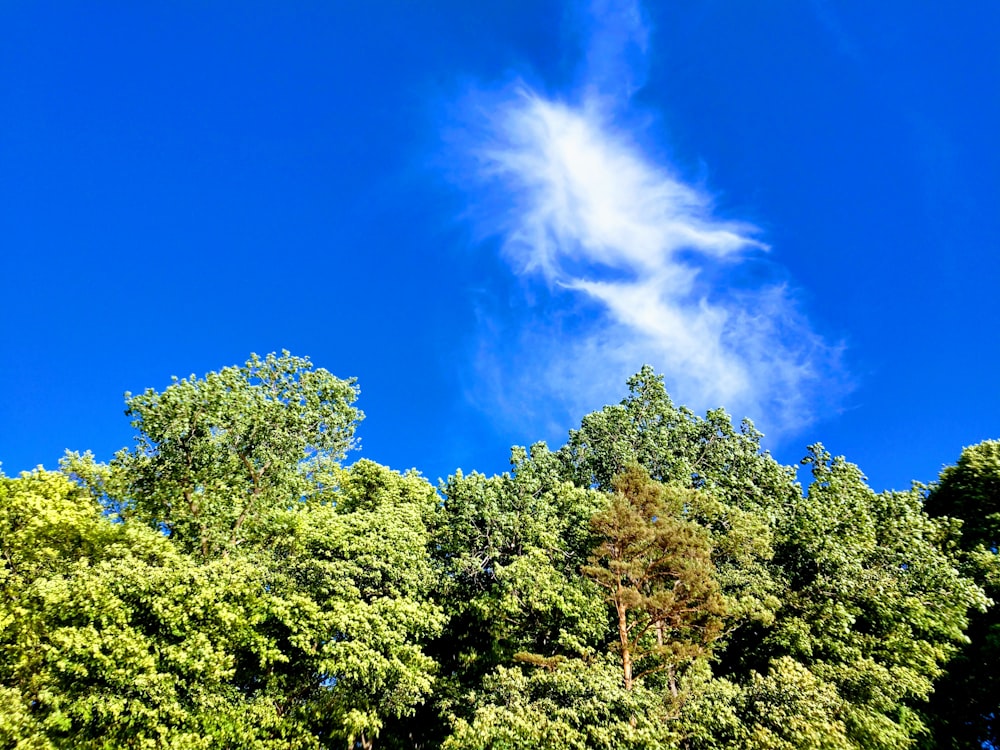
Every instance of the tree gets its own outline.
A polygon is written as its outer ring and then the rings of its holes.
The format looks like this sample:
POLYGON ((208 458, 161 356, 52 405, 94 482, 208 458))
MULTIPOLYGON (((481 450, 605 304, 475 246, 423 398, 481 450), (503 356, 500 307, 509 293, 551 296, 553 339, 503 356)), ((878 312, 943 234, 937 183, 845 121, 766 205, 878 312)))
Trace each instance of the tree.
MULTIPOLYGON (((781 465, 761 447, 761 435, 747 419, 736 429, 723 409, 715 409, 701 419, 688 409, 674 405, 665 388, 663 378, 646 366, 628 381, 629 395, 617 405, 607 406, 582 418, 580 429, 571 431, 568 442, 557 452, 565 473, 576 485, 613 491, 613 476, 636 463, 658 482, 698 491, 689 498, 688 519, 701 525, 711 535, 712 559, 730 617, 726 643, 754 642, 759 636, 759 628, 770 625, 780 604, 781 577, 771 562, 776 521, 783 516, 801 494, 794 468, 781 465)), ((739 665, 745 678, 750 665, 739 665)))
POLYGON ((356 387, 285 352, 127 399, 138 442, 105 467, 88 455, 69 455, 60 474, 40 471, 0 481, 0 745, 23 748, 142 746, 171 748, 476 747, 669 748, 688 750, 878 750, 915 745, 970 748, 995 739, 996 682, 986 665, 997 661, 997 616, 983 593, 1000 596, 1000 443, 968 448, 934 488, 875 493, 857 467, 813 445, 803 462, 813 473, 806 491, 760 447, 760 436, 747 421, 736 429, 721 409, 700 418, 669 400, 661 379, 644 367, 621 403, 588 415, 556 453, 541 444, 512 450, 511 471, 497 477, 456 473, 436 491, 414 471, 402 475, 363 459, 347 469, 339 465, 354 436, 356 387), (959 653, 972 611, 972 643, 959 653), (925 701, 947 665, 930 707, 925 701))
MULTIPOLYGON (((844 740, 855 747, 884 748, 903 746, 926 731, 919 713, 943 667, 963 639, 967 611, 983 604, 982 592, 957 570, 939 546, 950 528, 949 522, 930 519, 921 509, 922 491, 873 493, 858 468, 816 446, 804 462, 813 469, 813 480, 804 494, 792 468, 779 466, 760 446, 760 436, 747 420, 736 430, 723 410, 710 411, 703 420, 671 402, 660 379, 647 367, 629 381, 629 396, 620 403, 586 416, 559 453, 566 472, 578 485, 611 489, 614 475, 636 462, 656 480, 693 489, 686 519, 709 531, 715 575, 729 611, 726 631, 715 646, 711 674, 696 684, 692 673, 680 720, 688 737, 700 736, 698 747, 740 747, 749 742, 748 727, 757 723, 767 700, 746 698, 759 680, 791 680, 807 694, 815 686, 818 704, 830 707, 829 727, 842 727, 844 740), (692 723, 692 712, 707 701, 734 721, 710 737, 692 723)), ((775 695, 766 689, 757 696, 775 695)))
POLYGON ((273 682, 273 690, 284 697, 287 710, 305 716, 314 734, 368 747, 388 724, 400 724, 430 695, 437 666, 425 645, 439 634, 444 623, 443 611, 431 598, 437 580, 428 554, 431 543, 428 522, 437 509, 438 498, 432 487, 416 473, 401 475, 365 459, 348 468, 334 471, 335 484, 287 512, 274 529, 268 545, 273 556, 260 562, 269 570, 269 586, 288 614, 272 624, 286 659, 264 675, 246 676, 273 682))
POLYGON ((436 665, 422 647, 439 633, 445 618, 430 597, 436 581, 430 560, 427 522, 439 502, 431 485, 414 474, 401 476, 367 460, 334 473, 336 487, 269 519, 267 550, 205 559, 141 522, 113 520, 82 487, 58 473, 38 472, 11 480, 0 477, 0 707, 0 744, 41 748, 67 746, 94 748, 148 745, 157 747, 316 748, 334 742, 370 745, 385 724, 408 717, 430 694, 436 665))
POLYGON ((792 500, 797 493, 794 468, 779 465, 761 446, 762 435, 749 420, 743 420, 738 428, 734 427, 728 414, 722 409, 710 410, 704 418, 697 417, 689 408, 675 406, 664 386, 663 379, 647 365, 628 380, 629 395, 618 404, 607 406, 584 417, 578 430, 571 430, 568 442, 559 452, 565 471, 576 485, 611 491, 614 476, 633 464, 639 464, 657 481, 699 489, 714 489, 728 504, 748 510, 767 510, 792 500))
MULTIPOLYGON (((101 522, 122 532, 151 535, 204 586, 204 595, 227 601, 213 586, 215 571, 240 571, 232 590, 251 598, 254 605, 231 616, 234 629, 250 647, 222 647, 225 667, 216 685, 197 689, 216 705, 237 707, 237 716, 259 728, 240 739, 240 724, 223 710, 190 714, 216 720, 198 729, 212 746, 242 747, 281 736, 284 747, 319 746, 334 742, 370 747, 387 723, 404 721, 431 692, 436 664, 423 647, 440 632, 444 617, 431 596, 437 580, 430 558, 430 523, 437 512, 440 497, 416 472, 403 476, 366 460, 346 469, 339 466, 360 414, 350 406, 357 388, 285 352, 195 379, 176 381, 164 391, 126 397, 139 434, 136 450, 120 452, 109 467, 98 465, 90 455, 67 457, 63 469, 112 513, 101 522)), ((203 593, 171 582, 170 572, 136 564, 141 581, 123 575, 116 600, 126 613, 133 598, 158 604, 179 591, 196 601, 203 593), (157 581, 165 593, 150 592, 144 581, 157 581)), ((109 633, 109 649, 126 642, 122 633, 109 633)), ((147 648, 159 650, 157 629, 147 648)), ((178 676, 178 686, 199 682, 178 676)))
POLYGON ((613 608, 625 690, 631 690, 636 680, 660 671, 667 671, 672 695, 677 696, 676 670, 683 664, 703 654, 720 633, 725 609, 712 562, 709 536, 703 528, 683 517, 691 492, 655 483, 641 467, 633 465, 612 479, 615 493, 608 509, 595 515, 591 523, 601 542, 581 571, 605 590, 605 598, 613 608))
POLYGON ((119 452, 112 463, 113 479, 109 485, 118 502, 132 514, 170 534, 184 549, 197 550, 204 557, 226 554, 254 535, 254 526, 276 509, 280 510, 321 487, 325 477, 352 446, 355 424, 364 416, 351 405, 359 392, 353 380, 342 380, 285 351, 282 355, 252 356, 245 365, 207 374, 204 378, 177 379, 161 393, 150 389, 139 395, 126 394, 127 412, 139 432, 134 450, 119 452))
POLYGON ((474 618, 474 628, 488 634, 501 651, 487 660, 489 669, 521 650, 549 655, 575 654, 586 648, 603 626, 603 616, 588 603, 595 591, 577 576, 594 542, 588 519, 607 501, 600 493, 577 489, 560 476, 558 459, 542 444, 535 444, 529 452, 520 447, 512 450, 512 472, 489 478, 477 473, 451 476, 442 489, 445 496, 435 547, 444 573, 443 582, 456 610, 457 619, 474 618))
POLYGON ((492 748, 518 750, 676 750, 679 738, 674 726, 668 721, 667 708, 656 691, 637 685, 627 691, 622 684, 620 668, 608 654, 590 659, 570 659, 548 668, 499 667, 484 680, 476 710, 470 717, 456 719, 453 733, 443 743, 444 750, 486 750, 492 748))
POLYGON ((937 545, 948 527, 923 513, 921 490, 874 493, 857 467, 814 444, 803 463, 811 467, 813 479, 807 491, 781 519, 776 530, 775 561, 786 581, 782 607, 774 625, 763 632, 757 648, 748 649, 747 659, 770 662, 785 656, 795 659, 819 680, 835 688, 842 701, 838 714, 850 741, 857 747, 890 749, 905 746, 927 731, 918 713, 945 665, 963 641, 968 609, 984 605, 982 591, 971 581, 961 576, 937 545))
POLYGON ((937 747, 962 748, 1000 747, 1000 677, 995 666, 1000 662, 1000 514, 1000 441, 989 440, 963 450, 957 464, 944 469, 937 484, 931 488, 925 503, 926 510, 931 516, 956 519, 961 528, 952 538, 955 562, 982 587, 993 602, 985 612, 972 612, 968 633, 969 641, 947 668, 947 674, 938 684, 932 698, 929 712, 937 747))
POLYGON ((607 502, 603 493, 577 488, 565 479, 559 459, 540 442, 527 450, 515 447, 511 454, 511 471, 495 477, 456 473, 441 486, 444 500, 438 515, 434 537, 434 556, 440 578, 439 599, 447 610, 448 624, 431 650, 442 666, 434 703, 402 733, 419 733, 431 747, 439 745, 453 720, 470 720, 485 698, 484 683, 499 667, 510 667, 521 657, 558 661, 595 653, 605 643, 606 611, 595 585, 578 574, 594 543, 588 519, 607 502))
POLYGON ((237 663, 250 664, 260 672, 282 656, 256 625, 267 618, 271 604, 250 565, 220 558, 202 565, 179 551, 166 537, 145 525, 113 523, 87 493, 60 474, 38 471, 13 479, 0 478, 0 544, 4 560, 0 583, 0 743, 7 747, 56 747, 105 748, 111 746, 201 747, 224 746, 255 748, 310 747, 309 736, 282 725, 279 703, 267 695, 237 690, 232 680, 237 663))

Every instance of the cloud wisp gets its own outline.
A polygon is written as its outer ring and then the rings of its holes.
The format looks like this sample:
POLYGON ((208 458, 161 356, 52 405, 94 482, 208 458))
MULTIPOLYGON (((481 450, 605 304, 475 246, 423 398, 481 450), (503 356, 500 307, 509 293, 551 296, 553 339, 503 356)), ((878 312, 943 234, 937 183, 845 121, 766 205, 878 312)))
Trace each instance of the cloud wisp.
MULTIPOLYGON (((487 128, 469 146, 480 192, 482 232, 500 237, 504 254, 520 279, 544 281, 546 304, 527 305, 517 336, 517 357, 496 354, 489 341, 481 342, 479 363, 484 382, 504 382, 535 406, 548 403, 548 420, 560 421, 551 408, 557 402, 568 411, 593 409, 621 392, 625 378, 647 362, 666 375, 668 388, 679 401, 700 409, 722 406, 760 421, 771 432, 787 432, 814 419, 815 396, 834 376, 838 351, 813 331, 786 284, 776 280, 751 286, 737 281, 746 265, 758 261, 768 250, 753 225, 715 217, 710 196, 679 178, 673 169, 644 150, 617 118, 632 91, 607 93, 586 80, 579 105, 547 98, 518 82, 492 95, 487 128)), ((602 13, 627 25, 617 37, 628 41, 633 52, 646 38, 636 6, 610 8, 602 1, 602 13)), ((614 68, 613 58, 601 68, 594 55, 610 56, 608 24, 594 24, 602 29, 584 64, 587 71, 614 68)))

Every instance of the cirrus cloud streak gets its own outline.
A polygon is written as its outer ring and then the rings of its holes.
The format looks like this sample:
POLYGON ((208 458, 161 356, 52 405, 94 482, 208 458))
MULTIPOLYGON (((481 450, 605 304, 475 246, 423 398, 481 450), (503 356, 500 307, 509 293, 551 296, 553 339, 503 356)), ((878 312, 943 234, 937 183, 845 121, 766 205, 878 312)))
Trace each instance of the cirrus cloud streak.
MULTIPOLYGON (((846 386, 839 365, 840 347, 829 345, 809 324, 777 264, 763 260, 769 250, 752 224, 717 217, 711 197, 639 145, 635 130, 619 124, 628 102, 584 85, 582 100, 575 104, 542 96, 520 81, 491 94, 479 93, 477 113, 488 113, 466 147, 474 166, 470 180, 480 233, 497 237, 513 270, 529 289, 536 281, 539 289, 525 296, 519 322, 485 328, 478 355, 479 383, 494 383, 493 401, 509 401, 511 391, 520 394, 515 412, 522 418, 545 419, 551 428, 620 396, 625 378, 647 362, 666 375, 668 387, 676 399, 701 410, 722 405, 732 412, 749 415, 773 434, 796 432, 835 402, 846 386)), ((634 24, 638 15, 617 13, 634 24)))

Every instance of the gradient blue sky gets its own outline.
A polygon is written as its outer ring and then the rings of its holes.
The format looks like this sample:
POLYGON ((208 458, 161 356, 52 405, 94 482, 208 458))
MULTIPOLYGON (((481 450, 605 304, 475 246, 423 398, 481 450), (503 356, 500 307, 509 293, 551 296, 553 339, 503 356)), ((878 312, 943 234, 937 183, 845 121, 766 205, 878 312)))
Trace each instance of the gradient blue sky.
POLYGON ((878 490, 931 479, 967 445, 1000 436, 1000 293, 1000 7, 997 3, 833 2, 529 2, 61 3, 0 2, 0 394, 0 460, 8 476, 41 464, 53 468, 65 449, 92 450, 104 461, 132 441, 121 395, 286 348, 362 386, 361 455, 400 469, 416 467, 434 481, 456 470, 503 471, 511 444, 560 443, 584 413, 625 396, 625 379, 646 361, 663 373, 674 399, 700 412, 720 405, 757 423, 778 459, 793 464, 815 440, 861 466, 878 490))

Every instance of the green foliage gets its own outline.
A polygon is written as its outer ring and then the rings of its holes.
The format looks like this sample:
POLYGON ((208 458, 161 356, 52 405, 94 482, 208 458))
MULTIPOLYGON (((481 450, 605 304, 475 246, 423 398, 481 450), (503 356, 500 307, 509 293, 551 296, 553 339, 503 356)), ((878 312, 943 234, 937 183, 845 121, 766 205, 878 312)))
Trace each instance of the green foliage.
POLYGON ((285 352, 126 399, 138 442, 105 466, 88 454, 66 456, 61 474, 40 471, 0 481, 0 746, 44 750, 57 747, 244 748, 674 748, 688 750, 873 750, 914 746, 976 748, 996 738, 999 611, 984 594, 1000 599, 1000 442, 968 448, 934 488, 875 494, 858 468, 814 445, 804 461, 813 474, 807 489, 760 447, 760 435, 748 421, 736 429, 722 409, 700 417, 673 403, 649 367, 630 380, 628 398, 585 417, 560 450, 514 448, 510 472, 495 477, 456 473, 437 491, 415 472, 402 475, 366 460, 340 467, 357 423, 356 386, 285 352))
MULTIPOLYGON (((111 523, 89 496, 61 475, 40 472, 4 481, 0 497, 0 538, 5 564, 0 603, 0 671, 7 708, 0 729, 4 742, 28 746, 120 747, 136 743, 160 747, 213 747, 212 727, 242 722, 245 701, 228 687, 238 655, 261 666, 280 656, 252 627, 264 614, 267 605, 245 568, 221 561, 201 566, 180 553, 165 537, 145 527, 111 523)), ((245 728, 245 747, 267 747, 268 732, 245 728)), ((276 707, 264 706, 273 721, 276 707)))
POLYGON ((716 576, 730 612, 727 630, 715 650, 715 676, 689 694, 686 705, 699 705, 700 695, 713 696, 721 715, 730 715, 742 730, 729 732, 737 746, 748 743, 746 711, 736 710, 755 681, 789 672, 783 658, 793 658, 824 691, 839 697, 837 720, 847 742, 863 748, 900 747, 925 732, 917 711, 963 637, 967 609, 982 605, 982 593, 958 574, 938 545, 947 535, 947 525, 929 520, 920 507, 920 491, 875 494, 855 467, 816 448, 807 459, 815 476, 805 497, 794 480, 794 470, 780 466, 759 447, 760 436, 747 421, 736 431, 720 409, 701 419, 670 401, 659 378, 646 367, 629 382, 630 394, 623 402, 587 416, 559 454, 569 475, 580 485, 611 489, 614 475, 636 462, 655 479, 695 489, 685 520, 701 525, 711 536, 716 576), (735 702, 725 711, 718 702, 723 699, 735 702))
POLYGON ((926 500, 926 509, 932 516, 956 519, 961 529, 952 535, 954 562, 984 589, 992 602, 986 612, 973 612, 968 630, 969 641, 948 667, 948 673, 940 682, 932 699, 929 713, 934 732, 936 746, 954 748, 981 748, 985 743, 1000 748, 1000 678, 996 666, 1000 661, 1000 510, 1000 441, 992 440, 964 449, 956 465, 945 468, 937 485, 932 488, 926 500))
POLYGON ((813 446, 804 462, 812 467, 813 483, 778 528, 775 561, 787 576, 788 587, 780 617, 762 642, 765 652, 793 657, 838 691, 844 703, 841 714, 851 741, 864 748, 893 748, 905 745, 925 730, 912 708, 924 701, 963 637, 968 608, 983 605, 982 593, 972 582, 962 578, 934 542, 941 537, 941 526, 922 512, 920 491, 873 493, 858 468, 840 458, 833 459, 819 446, 813 446))
POLYGON ((456 719, 454 731, 442 746, 447 750, 484 750, 496 748, 511 750, 542 748, 584 750, 665 750, 678 747, 678 739, 667 720, 668 707, 656 693, 641 686, 626 691, 622 682, 620 667, 611 660, 599 658, 591 660, 570 659, 553 668, 528 670, 500 667, 486 679, 471 719, 456 719))
POLYGON ((1000 543, 1000 440, 989 440, 963 450, 957 464, 944 469, 937 484, 926 499, 926 509, 932 516, 949 516, 963 520, 961 546, 967 550, 984 549, 995 554, 1000 543))
POLYGON ((438 580, 429 556, 430 529, 440 501, 432 487, 415 473, 403 476, 365 460, 346 470, 338 467, 359 414, 349 406, 356 393, 354 386, 287 354, 170 385, 162 394, 152 391, 128 400, 139 434, 137 450, 118 454, 111 466, 98 465, 90 454, 67 456, 63 474, 40 473, 0 482, 0 545, 5 563, 0 580, 0 700, 5 708, 0 737, 19 746, 304 748, 372 742, 386 723, 409 715, 430 693, 436 665, 421 646, 439 633, 445 617, 431 598, 438 580))
POLYGON ((148 744, 158 747, 319 747, 325 737, 375 736, 386 719, 407 715, 430 691, 434 665, 418 644, 441 630, 442 613, 428 598, 435 580, 427 552, 428 534, 422 517, 433 512, 437 498, 432 488, 416 475, 401 476, 369 462, 341 471, 341 488, 287 513, 282 530, 275 530, 273 554, 204 559, 186 554, 172 540, 140 523, 113 523, 87 493, 61 475, 41 472, 0 484, 0 543, 5 561, 0 600, 0 662, 5 710, 0 737, 40 747, 72 741, 80 748, 148 744))
POLYGON ((408 716, 430 693, 435 665, 420 645, 439 633, 444 621, 440 608, 429 599, 437 581, 428 555, 429 533, 424 521, 434 513, 439 499, 430 484, 415 474, 402 476, 370 461, 360 461, 349 469, 334 472, 338 489, 321 492, 311 501, 290 511, 284 519, 285 532, 274 538, 274 557, 265 563, 271 572, 272 590, 290 607, 282 640, 290 662, 276 677, 279 693, 297 695, 315 721, 319 735, 365 738, 377 736, 386 721, 408 716))
POLYGON ((496 477, 454 475, 442 488, 445 500, 435 545, 445 588, 456 625, 489 635, 490 654, 478 651, 474 644, 460 657, 468 663, 485 660, 483 672, 517 652, 578 654, 599 638, 604 626, 603 608, 593 603, 595 589, 577 575, 592 545, 588 519, 606 500, 596 493, 576 489, 560 477, 558 464, 543 444, 532 446, 531 455, 516 449, 512 458, 513 472, 496 477))
POLYGON ((714 489, 733 506, 767 512, 795 498, 794 470, 780 465, 760 447, 761 434, 745 419, 737 430, 724 410, 717 408, 701 419, 685 407, 676 407, 665 390, 663 379, 647 365, 628 381, 629 396, 617 405, 607 406, 584 417, 579 430, 571 430, 568 443, 558 452, 568 473, 576 485, 612 490, 613 478, 633 464, 641 465, 655 480, 701 489, 714 489))
POLYGON ((664 388, 663 379, 646 366, 628 381, 629 395, 619 405, 608 406, 583 418, 580 429, 571 431, 568 443, 558 453, 565 472, 577 485, 613 490, 613 477, 634 464, 642 467, 653 479, 674 486, 697 490, 686 507, 687 519, 705 528, 711 536, 712 559, 730 618, 727 641, 758 640, 757 626, 771 623, 780 604, 781 579, 771 562, 774 528, 800 495, 794 469, 780 465, 760 447, 761 434, 747 420, 736 430, 724 410, 710 411, 703 420, 684 407, 675 406, 664 388))
POLYGON ((738 706, 745 732, 743 747, 754 750, 842 750, 865 746, 851 743, 842 718, 844 703, 832 685, 818 678, 806 668, 792 659, 786 657, 775 660, 765 676, 755 673, 743 692, 738 706))
POLYGON ((489 478, 477 473, 451 476, 441 489, 445 499, 436 526, 434 549, 441 582, 440 598, 448 614, 448 624, 432 651, 442 665, 434 709, 417 718, 429 744, 440 743, 446 730, 446 718, 451 712, 470 717, 467 696, 480 688, 483 679, 498 666, 512 664, 516 654, 533 654, 541 658, 563 659, 591 653, 605 644, 606 610, 595 585, 579 575, 579 566, 585 563, 593 542, 588 520, 607 500, 599 493, 575 488, 563 478, 559 460, 541 443, 526 451, 518 448, 512 452, 512 472, 489 478))
POLYGON ((150 389, 139 395, 126 394, 127 412, 139 433, 135 450, 119 452, 112 465, 113 479, 110 484, 116 499, 138 517, 167 531, 187 550, 198 550, 204 557, 223 554, 251 538, 270 513, 312 493, 326 481, 326 475, 352 445, 355 424, 363 415, 351 406, 358 393, 353 381, 340 380, 323 369, 314 369, 309 360, 284 354, 250 358, 244 366, 223 368, 204 377, 176 380, 161 393, 150 389))

